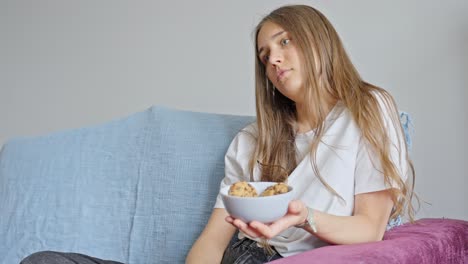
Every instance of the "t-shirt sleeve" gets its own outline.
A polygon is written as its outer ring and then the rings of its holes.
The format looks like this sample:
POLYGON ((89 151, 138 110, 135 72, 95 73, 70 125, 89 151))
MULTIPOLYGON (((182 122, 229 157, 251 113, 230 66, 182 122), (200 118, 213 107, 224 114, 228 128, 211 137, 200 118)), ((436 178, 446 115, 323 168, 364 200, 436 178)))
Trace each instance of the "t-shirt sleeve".
MULTIPOLYGON (((365 193, 379 191, 391 188, 396 188, 398 187, 395 182, 385 183, 384 176, 380 160, 378 155, 373 149, 365 138, 361 137, 356 158, 355 181, 355 194, 365 193)), ((396 123, 396 128, 393 124, 391 116, 394 114, 384 102, 380 96, 377 96, 382 112, 383 119, 390 139, 390 158, 399 173, 402 180, 406 182, 408 167, 406 156, 407 149, 406 151, 405 139, 401 128, 400 123, 396 123)), ((398 117, 396 122, 399 122, 398 117)))
MULTIPOLYGON (((225 176, 220 184, 220 190, 225 187, 239 181, 250 181, 250 175, 249 166, 248 166, 251 154, 254 148, 255 141, 252 132, 252 125, 250 125, 238 133, 231 143, 226 153, 225 158, 225 176)), ((224 208, 224 205, 222 201, 221 195, 218 193, 214 207, 215 208, 224 208)))

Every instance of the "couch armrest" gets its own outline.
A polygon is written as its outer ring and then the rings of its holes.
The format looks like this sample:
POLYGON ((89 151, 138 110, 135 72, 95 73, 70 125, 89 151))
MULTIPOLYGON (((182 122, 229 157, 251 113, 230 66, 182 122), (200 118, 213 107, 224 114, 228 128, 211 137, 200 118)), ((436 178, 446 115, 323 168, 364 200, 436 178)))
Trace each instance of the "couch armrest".
POLYGON ((449 219, 421 219, 412 224, 405 224, 401 226, 393 228, 385 233, 383 241, 368 243, 349 245, 338 245, 328 246, 312 250, 293 256, 271 262, 275 264, 296 263, 403 263, 411 264, 418 263, 468 263, 468 221, 449 219))

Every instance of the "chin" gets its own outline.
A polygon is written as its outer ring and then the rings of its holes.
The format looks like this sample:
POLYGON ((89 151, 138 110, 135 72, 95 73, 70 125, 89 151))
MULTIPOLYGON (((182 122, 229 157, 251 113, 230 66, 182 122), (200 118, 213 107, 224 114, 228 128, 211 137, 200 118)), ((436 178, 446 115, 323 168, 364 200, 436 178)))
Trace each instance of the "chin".
POLYGON ((301 89, 294 87, 281 87, 283 88, 278 90, 283 94, 283 95, 291 100, 296 102, 295 98, 296 99, 300 99, 303 95, 303 93, 299 91, 301 90, 301 89))

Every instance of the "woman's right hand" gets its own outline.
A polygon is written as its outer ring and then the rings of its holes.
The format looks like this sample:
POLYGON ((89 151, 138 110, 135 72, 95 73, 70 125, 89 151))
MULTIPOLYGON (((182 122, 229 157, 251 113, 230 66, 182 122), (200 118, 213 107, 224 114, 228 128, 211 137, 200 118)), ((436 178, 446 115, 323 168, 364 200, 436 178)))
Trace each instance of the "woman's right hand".
POLYGON ((282 217, 274 222, 270 224, 265 224, 257 221, 253 221, 248 224, 239 219, 236 219, 228 215, 225 220, 229 223, 236 227, 241 231, 248 236, 252 238, 263 238, 270 239, 274 237, 290 227, 298 225, 304 223, 307 216, 307 209, 305 205, 302 201, 298 200, 294 200, 289 203, 288 210, 285 216, 282 217))

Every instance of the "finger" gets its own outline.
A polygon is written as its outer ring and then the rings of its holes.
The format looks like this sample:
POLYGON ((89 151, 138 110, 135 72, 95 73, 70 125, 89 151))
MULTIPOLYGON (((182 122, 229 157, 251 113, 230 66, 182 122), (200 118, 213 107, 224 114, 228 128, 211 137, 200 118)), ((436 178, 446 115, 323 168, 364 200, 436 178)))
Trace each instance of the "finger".
POLYGON ((305 206, 304 205, 302 202, 302 201, 297 200, 293 200, 293 201, 289 203, 288 207, 288 211, 289 213, 297 215, 301 213, 305 206))
POLYGON ((258 221, 253 221, 249 223, 249 226, 255 229, 264 229, 269 226, 265 224, 258 221))
POLYGON ((279 230, 279 232, 281 232, 286 229, 297 225, 305 221, 305 216, 302 211, 300 211, 296 214, 294 214, 290 213, 281 218, 274 222, 270 225, 270 228, 274 230, 279 230))
POLYGON ((253 229, 262 236, 268 239, 270 239, 279 234, 278 230, 276 228, 274 229, 273 230, 272 225, 266 225, 262 223, 255 221, 254 221, 249 224, 252 229, 253 229))
POLYGON ((262 235, 254 229, 253 229, 248 225, 239 219, 235 219, 233 223, 237 228, 247 235, 253 238, 261 237, 262 235))
POLYGON ((260 222, 256 221, 254 221, 249 224, 256 232, 269 239, 279 234, 290 227, 296 225, 299 220, 299 216, 295 215, 291 215, 289 214, 268 225, 266 225, 260 222))
POLYGON ((241 220, 239 219, 233 219, 233 223, 237 228, 241 229, 245 229, 247 226, 248 225, 241 220))

